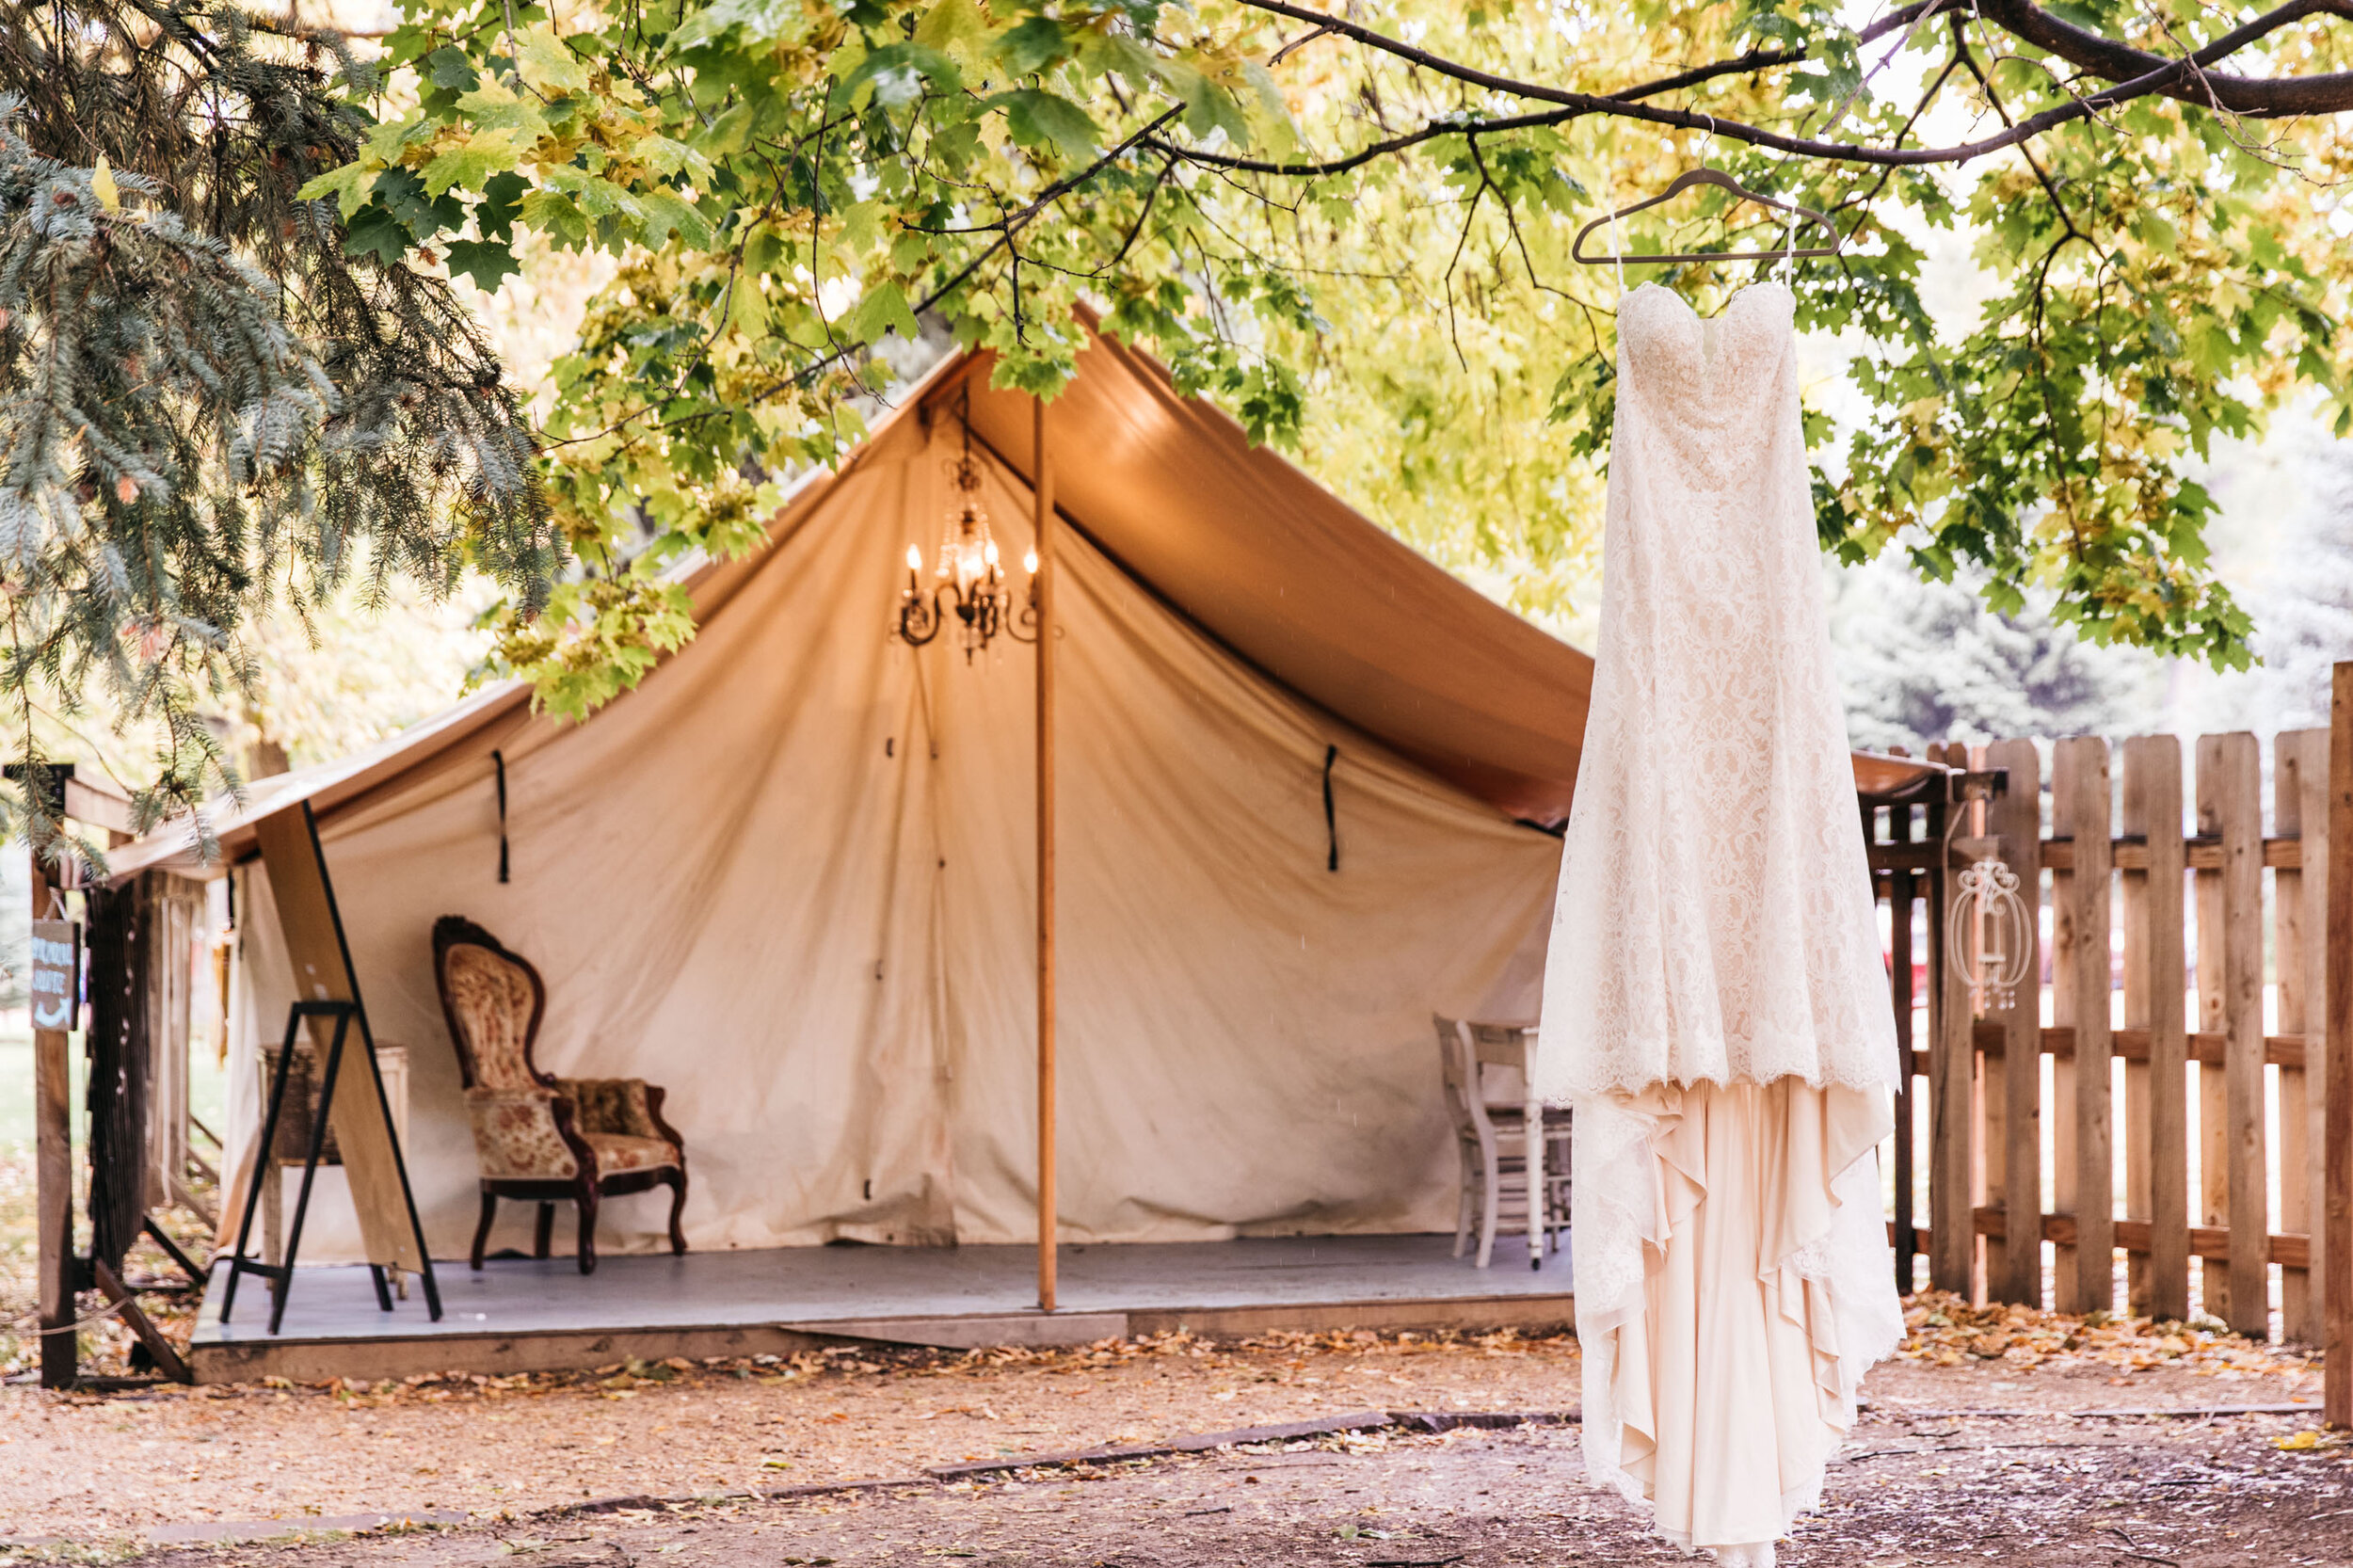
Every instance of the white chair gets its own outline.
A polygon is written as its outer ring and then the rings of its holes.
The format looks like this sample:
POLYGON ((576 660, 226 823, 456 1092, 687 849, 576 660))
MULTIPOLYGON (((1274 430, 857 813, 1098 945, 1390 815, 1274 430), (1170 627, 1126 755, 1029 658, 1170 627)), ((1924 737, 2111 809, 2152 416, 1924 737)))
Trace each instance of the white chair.
POLYGON ((1476 1224, 1479 1268, 1490 1267, 1495 1237, 1513 1223, 1528 1237, 1530 1268, 1540 1268, 1547 1251, 1557 1251, 1559 1232, 1566 1228, 1569 1192, 1568 1128, 1566 1112, 1549 1112, 1529 1093, 1529 1064, 1532 1032, 1525 1025, 1454 1020, 1433 1015, 1446 1097, 1462 1163, 1455 1256, 1465 1255, 1476 1224))

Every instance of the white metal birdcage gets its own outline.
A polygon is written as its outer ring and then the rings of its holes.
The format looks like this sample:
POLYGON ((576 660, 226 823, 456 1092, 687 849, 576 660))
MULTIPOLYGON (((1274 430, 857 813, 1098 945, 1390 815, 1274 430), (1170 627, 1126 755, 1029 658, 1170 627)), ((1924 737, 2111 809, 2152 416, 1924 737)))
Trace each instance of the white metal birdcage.
POLYGON ((1969 982, 1972 1013, 1978 1016, 2013 1005, 2018 987, 2027 980, 2037 955, 2038 935, 2032 914, 2021 895, 2019 876, 1999 859, 1984 857, 1960 872, 1946 921, 1947 959, 1969 982))

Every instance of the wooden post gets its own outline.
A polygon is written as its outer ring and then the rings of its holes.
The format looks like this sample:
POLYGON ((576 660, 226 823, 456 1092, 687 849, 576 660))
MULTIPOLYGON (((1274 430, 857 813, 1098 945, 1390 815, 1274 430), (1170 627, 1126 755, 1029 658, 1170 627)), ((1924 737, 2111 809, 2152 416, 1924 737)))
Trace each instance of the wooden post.
POLYGON ((2323 1235, 2325 1324, 2325 1414, 2329 1426, 2353 1426, 2353 1281, 2347 1280, 2347 1264, 2353 1262, 2353 661, 2333 666, 2328 769, 2327 957, 2324 983, 2326 1000, 2326 1190, 2323 1235))
MULTIPOLYGON (((36 1030, 34 1033, 38 1275, 37 1304, 41 1339, 40 1378, 44 1388, 72 1387, 78 1376, 78 1334, 71 1329, 77 1313, 72 1204, 72 1164, 70 1063, 67 1030, 36 1030)), ((59 887, 54 870, 32 850, 30 881, 33 920, 50 919, 52 901, 59 887)))
POLYGON ((1037 559, 1036 781, 1037 924, 1037 1265, 1039 1307, 1046 1312, 1055 1311, 1057 1291, 1055 903, 1056 895, 1054 725, 1054 505, 1051 455, 1047 440, 1047 406, 1044 398, 1033 398, 1033 537, 1037 559))
POLYGON ((2130 1303, 2133 1313, 2177 1320, 2188 1315, 2187 1100, 2182 768, 2179 741, 2170 735, 2129 739, 2123 748, 2123 834, 2147 841, 2147 870, 2124 873, 2125 1024, 2150 1032, 2149 1060, 2126 1064, 2128 1213, 2151 1225, 2151 1251, 2130 1261, 2130 1303))
POLYGON ((2074 1028, 2074 1052, 2060 1079, 2058 1177, 2061 1211, 2073 1211, 2076 1244, 2060 1252, 2057 1305, 2063 1312, 2114 1310, 2114 1221, 2110 908, 2112 853, 2111 796, 2107 742, 2097 737, 2076 737, 2059 742, 2055 752, 2055 835, 2062 829, 2072 840, 2073 868, 2062 891, 2055 883, 2055 924, 2066 968, 2056 987, 2055 1015, 2074 1028))
MULTIPOLYGON (((1893 1154, 1893 1236, 1897 1290, 1907 1296, 1914 1290, 1914 1260, 1918 1252, 1915 1203, 1914 1095, 1914 1008, 1915 958, 1912 936, 1916 895, 1913 872, 1894 868, 1885 874, 1890 918, 1891 988, 1895 1015, 1898 1070, 1895 1095, 1896 1131, 1893 1154)), ((1891 843, 1908 844, 1915 840, 1914 807, 1905 804, 1888 808, 1891 843)), ((1879 808, 1866 806, 1863 812, 1866 844, 1875 841, 1879 808)))
POLYGON ((2011 1006, 2001 1015, 2004 1041, 1999 1089, 2003 1101, 2001 1150, 1988 1150, 1989 1161, 1999 1160, 2005 1237, 1998 1249, 1989 1249, 1988 1291, 1991 1299, 2040 1307, 2042 1304, 2041 958, 2041 759, 2031 740, 1995 742, 1988 750, 1988 767, 2008 770, 2006 792, 1993 804, 1990 825, 1998 841, 2000 857, 2016 875, 2029 924, 2016 938, 2028 945, 2031 956, 2025 978, 2017 988, 2011 1006))

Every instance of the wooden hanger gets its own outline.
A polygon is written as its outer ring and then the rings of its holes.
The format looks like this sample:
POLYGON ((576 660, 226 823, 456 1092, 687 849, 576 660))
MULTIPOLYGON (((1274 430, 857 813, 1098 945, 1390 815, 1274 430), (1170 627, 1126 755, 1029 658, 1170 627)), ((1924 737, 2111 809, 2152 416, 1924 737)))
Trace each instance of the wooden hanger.
POLYGON ((1704 167, 1683 172, 1660 194, 1596 217, 1577 232, 1572 248, 1573 260, 1588 264, 1654 264, 1820 257, 1838 255, 1841 237, 1831 218, 1818 211, 1777 200, 1747 188, 1718 168, 1704 167), (1692 187, 1705 184, 1721 188, 1737 197, 1793 215, 1797 218, 1820 227, 1830 232, 1832 243, 1826 248, 1788 248, 1745 252, 1703 252, 1662 254, 1587 255, 1582 249, 1584 239, 1599 227, 1662 203, 1692 187))

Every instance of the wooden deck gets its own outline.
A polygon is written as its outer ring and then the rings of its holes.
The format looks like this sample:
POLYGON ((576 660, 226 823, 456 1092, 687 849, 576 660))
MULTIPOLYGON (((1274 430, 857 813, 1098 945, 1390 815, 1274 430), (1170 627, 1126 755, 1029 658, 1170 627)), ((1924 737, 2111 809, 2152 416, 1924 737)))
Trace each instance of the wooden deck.
POLYGON ((364 1268, 332 1265, 299 1270, 280 1335, 269 1336, 267 1288, 250 1278, 241 1288, 233 1323, 219 1322, 217 1275, 200 1312, 189 1358, 200 1382, 393 1377, 443 1369, 500 1373, 590 1367, 632 1356, 788 1353, 833 1338, 953 1347, 1070 1344, 1177 1329, 1225 1336, 1284 1330, 1559 1328, 1574 1320, 1566 1247, 1532 1271, 1518 1238, 1500 1239, 1491 1269, 1452 1257, 1450 1236, 1250 1239, 1226 1242, 1064 1247, 1057 1313, 1034 1310, 1033 1250, 1023 1245, 925 1249, 844 1246, 604 1257, 592 1276, 581 1277, 570 1259, 493 1259, 477 1274, 460 1261, 437 1267, 445 1315, 432 1324, 417 1288, 389 1313, 377 1310, 364 1268))

